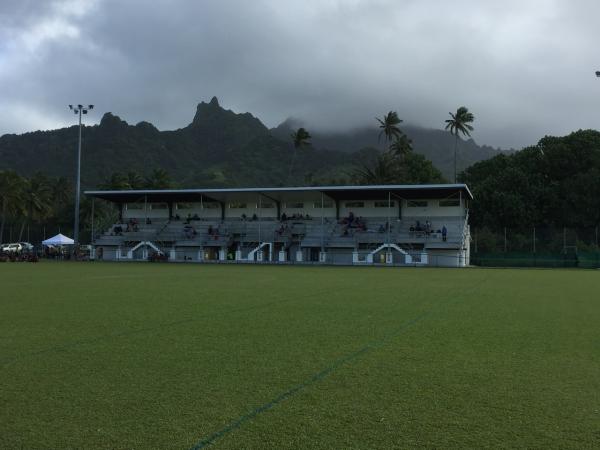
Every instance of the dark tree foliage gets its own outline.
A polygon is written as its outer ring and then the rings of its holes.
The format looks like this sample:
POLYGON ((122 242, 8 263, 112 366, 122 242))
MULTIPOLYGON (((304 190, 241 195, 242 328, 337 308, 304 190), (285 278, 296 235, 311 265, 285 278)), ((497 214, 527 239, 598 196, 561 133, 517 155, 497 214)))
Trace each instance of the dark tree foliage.
POLYGON ((471 211, 471 223, 475 226, 488 228, 545 226, 581 228, 600 226, 600 133, 592 130, 581 130, 564 137, 544 137, 537 145, 526 148, 509 156, 502 155, 474 164, 461 174, 460 180, 468 184, 474 195, 471 211))

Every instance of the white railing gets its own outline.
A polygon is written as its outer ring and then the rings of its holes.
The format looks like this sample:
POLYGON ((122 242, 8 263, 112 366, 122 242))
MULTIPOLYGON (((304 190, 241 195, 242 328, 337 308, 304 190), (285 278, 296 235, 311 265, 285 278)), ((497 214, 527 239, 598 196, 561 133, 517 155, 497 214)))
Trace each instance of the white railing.
POLYGON ((466 248, 465 247, 465 242, 469 234, 469 224, 468 226, 469 211, 467 208, 466 211, 463 227, 461 241, 461 250, 466 248))

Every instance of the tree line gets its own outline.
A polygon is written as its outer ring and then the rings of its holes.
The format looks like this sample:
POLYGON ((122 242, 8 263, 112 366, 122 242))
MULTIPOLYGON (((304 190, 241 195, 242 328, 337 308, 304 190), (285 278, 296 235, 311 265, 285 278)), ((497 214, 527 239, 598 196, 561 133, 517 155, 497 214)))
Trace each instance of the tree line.
MULTIPOLYGON (((65 177, 50 177, 40 172, 35 173, 30 177, 24 177, 11 170, 0 171, 0 244, 6 241, 21 242, 27 240, 33 234, 33 241, 39 241, 43 238, 57 233, 72 234, 74 218, 74 188, 72 180, 65 177)), ((98 188, 112 190, 135 189, 168 189, 176 186, 165 169, 154 169, 146 178, 134 171, 123 173, 112 173, 98 188)), ((91 200, 83 195, 80 206, 80 220, 83 230, 83 234, 89 236, 93 214, 98 227, 102 227, 105 220, 111 220, 115 214, 114 208, 104 202, 96 202, 93 206, 91 200)))

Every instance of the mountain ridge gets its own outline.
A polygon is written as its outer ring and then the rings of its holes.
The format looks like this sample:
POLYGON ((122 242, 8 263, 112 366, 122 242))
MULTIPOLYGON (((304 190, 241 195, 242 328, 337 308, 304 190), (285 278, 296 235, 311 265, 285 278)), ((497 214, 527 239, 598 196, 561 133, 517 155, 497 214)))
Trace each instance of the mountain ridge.
MULTIPOLYGON (((343 176, 357 164, 369 160, 381 150, 381 145, 377 145, 377 128, 368 128, 333 134, 313 132, 312 146, 299 151, 291 174, 290 165, 293 149, 290 136, 292 129, 288 120, 269 130, 257 117, 248 112, 238 113, 223 108, 214 96, 209 102, 200 102, 191 123, 180 129, 159 131, 151 122, 142 121, 132 125, 111 112, 105 113, 98 124, 83 127, 82 184, 86 187, 98 186, 113 173, 133 171, 146 174, 158 167, 163 168, 182 184, 189 185, 223 186, 305 184, 319 180, 333 180, 343 176)), ((52 176, 75 177, 75 150, 77 146, 77 125, 64 128, 15 134, 6 134, 0 137, 0 169, 12 169, 23 175, 30 175, 39 170, 52 176)), ((438 141, 422 137, 417 130, 406 128, 408 134, 414 141, 415 152, 424 154, 448 176, 449 163, 452 159, 454 138, 442 130, 421 132, 422 136, 444 134, 438 141)), ((478 146, 473 141, 460 141, 459 153, 469 164, 499 154, 478 146), (477 155, 477 149, 485 149, 477 155)))

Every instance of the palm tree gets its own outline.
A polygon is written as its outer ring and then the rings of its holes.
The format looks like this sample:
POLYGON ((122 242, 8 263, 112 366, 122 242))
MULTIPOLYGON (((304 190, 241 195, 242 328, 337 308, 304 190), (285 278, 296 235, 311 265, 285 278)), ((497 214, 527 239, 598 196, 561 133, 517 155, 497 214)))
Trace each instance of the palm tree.
POLYGON ((384 152, 386 153, 379 154, 373 163, 371 164, 366 163, 355 169, 350 174, 352 181, 358 184, 365 185, 378 185, 393 184, 398 181, 399 171, 398 172, 399 167, 396 160, 396 156, 390 152, 384 152))
POLYGON ((53 202, 53 215, 56 216, 60 215, 62 211, 64 211, 66 207, 69 203, 72 198, 72 185, 66 177, 62 176, 52 180, 51 179, 50 186, 53 202))
POLYGON ((13 171, 0 171, 0 210, 1 214, 0 225, 0 243, 3 243, 3 233, 8 215, 17 212, 21 207, 21 202, 24 183, 24 179, 15 172, 13 171))
POLYGON ((291 176, 296 156, 297 151, 299 148, 303 148, 311 145, 309 141, 312 138, 310 134, 305 128, 301 127, 295 132, 291 134, 291 136, 294 148, 293 157, 290 166, 288 177, 288 180, 291 176))
POLYGON ((146 187, 150 189, 167 189, 173 187, 173 183, 168 173, 163 168, 157 168, 159 169, 154 169, 150 176, 146 180, 146 187))
POLYGON ((111 190, 125 190, 130 188, 127 177, 120 173, 116 172, 111 174, 111 176, 105 180, 105 182, 100 185, 101 188, 111 190))
POLYGON ((138 189, 142 189, 144 186, 144 180, 141 175, 134 171, 131 171, 126 174, 127 182, 129 185, 130 189, 136 190, 138 189))
POLYGON ((391 152, 402 160, 410 153, 412 152, 412 140, 407 137, 403 132, 399 137, 398 136, 390 146, 389 151, 391 152))
POLYGON ((450 131, 455 137, 454 160, 454 183, 456 183, 457 177, 457 153, 458 137, 459 133, 470 138, 470 133, 474 128, 470 125, 474 120, 474 115, 470 112, 469 112, 467 107, 462 106, 457 109, 456 114, 449 113, 452 119, 447 119, 445 129, 450 131))
POLYGON ((22 240, 24 229, 27 222, 36 220, 41 221, 47 217, 51 210, 51 195, 52 193, 49 182, 46 176, 38 172, 32 177, 25 182, 22 194, 22 202, 23 210, 25 214, 22 222, 18 241, 22 240))
POLYGON ((384 134, 386 140, 388 143, 395 139, 399 138, 403 135, 402 131, 398 127, 398 125, 403 122, 398 116, 397 112, 391 110, 388 114, 384 115, 382 119, 376 118, 379 123, 380 132, 378 138, 379 141, 384 134))

